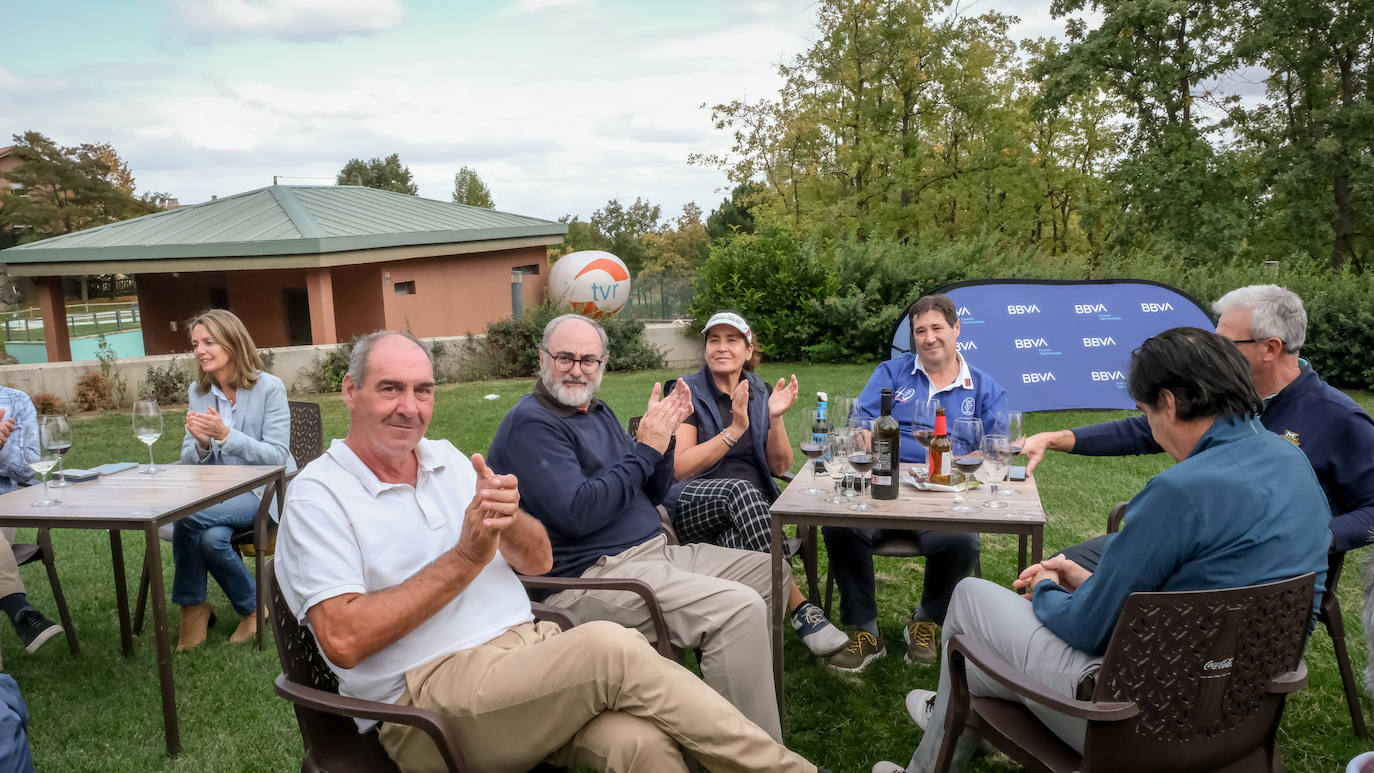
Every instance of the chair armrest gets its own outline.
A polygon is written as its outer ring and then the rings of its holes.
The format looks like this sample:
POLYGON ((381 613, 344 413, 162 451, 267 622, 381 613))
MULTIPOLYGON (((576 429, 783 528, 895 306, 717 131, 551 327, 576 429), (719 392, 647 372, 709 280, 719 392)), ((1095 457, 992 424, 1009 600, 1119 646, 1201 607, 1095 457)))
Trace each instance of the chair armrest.
POLYGON ((1118 502, 1110 509, 1107 524, 1107 533, 1114 533, 1120 530, 1126 512, 1127 502, 1118 502))
POLYGON ((1286 694, 1297 692, 1307 685, 1307 669, 1304 662, 1299 661, 1296 669, 1280 675, 1271 680, 1268 692, 1286 694))
POLYGON ((1106 722, 1128 719, 1140 713, 1139 707, 1133 702, 1114 702, 1082 701, 1051 692, 1047 687, 1037 681, 1028 678, 1006 661, 981 644, 961 635, 954 635, 949 641, 947 654, 957 652, 961 654, 989 677, 1016 693, 1048 708, 1079 719, 1106 722))
POLYGON ((580 620, 568 610, 539 602, 531 602, 532 611, 536 620, 545 620, 555 622, 565 631, 579 624, 580 620))
POLYGON ((408 725, 421 730, 433 740, 452 771, 462 771, 466 764, 456 738, 437 712, 413 706, 405 706, 349 697, 299 684, 289 680, 284 673, 279 673, 274 683, 277 694, 291 703, 322 712, 339 716, 374 720, 408 725))
POLYGON ((532 588, 552 590, 618 590, 631 592, 639 595, 645 604, 652 622, 656 637, 655 646, 662 655, 672 660, 676 659, 673 651, 665 618, 652 588, 644 581, 632 578, 601 578, 557 577, 518 575, 521 582, 528 589, 532 588))

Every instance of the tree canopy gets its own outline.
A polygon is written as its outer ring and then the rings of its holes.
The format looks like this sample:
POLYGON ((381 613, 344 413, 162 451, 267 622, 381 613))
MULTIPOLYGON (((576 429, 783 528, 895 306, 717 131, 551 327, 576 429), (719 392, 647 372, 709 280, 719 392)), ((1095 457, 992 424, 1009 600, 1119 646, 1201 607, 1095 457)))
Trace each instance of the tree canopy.
POLYGON ((465 164, 455 175, 452 201, 456 203, 492 209, 495 205, 490 190, 474 170, 465 164))
POLYGON ((418 191, 413 176, 408 167, 402 164, 398 154, 394 153, 383 159, 373 158, 367 161, 356 158, 350 159, 339 172, 336 179, 338 185, 355 185, 374 188, 412 195, 416 195, 418 191))

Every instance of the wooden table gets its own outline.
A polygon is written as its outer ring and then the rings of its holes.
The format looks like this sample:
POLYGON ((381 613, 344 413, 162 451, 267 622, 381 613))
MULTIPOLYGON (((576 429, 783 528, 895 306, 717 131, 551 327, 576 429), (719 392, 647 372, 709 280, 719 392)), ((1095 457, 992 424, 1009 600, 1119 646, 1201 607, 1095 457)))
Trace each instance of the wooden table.
MULTIPOLYGON (((273 496, 277 497, 280 506, 284 499, 285 471, 284 466, 168 465, 151 475, 132 470, 49 491, 64 501, 52 507, 32 507, 30 503, 42 499, 43 485, 30 486, 0 495, 0 526, 109 530, 122 647, 125 657, 132 656, 133 644, 120 530, 141 530, 145 536, 145 565, 150 581, 166 747, 169 754, 177 754, 181 748, 175 702, 172 661, 158 528, 260 486, 267 486, 256 522, 255 541, 259 550, 263 548, 258 534, 273 496)), ((259 583, 259 608, 263 597, 259 583)))
MULTIPOLYGON (((1000 484, 1017 489, 1021 496, 1002 497, 1009 507, 1000 509, 979 508, 981 512, 965 514, 952 512, 955 496, 949 492, 921 491, 903 481, 897 500, 866 500, 876 506, 874 510, 859 512, 848 509, 851 503, 833 504, 827 501, 828 496, 804 495, 801 490, 813 486, 830 491, 833 483, 828 476, 815 476, 814 465, 808 463, 770 508, 771 520, 772 594, 778 609, 771 622, 775 683, 780 709, 783 701, 783 632, 786 615, 785 570, 782 541, 784 525, 920 530, 1018 534, 1018 572, 1027 566, 1027 543, 1029 539, 1031 563, 1042 561, 1044 514, 1034 478, 1021 482, 1000 484)), ((986 491, 979 487, 969 495, 976 504, 987 499, 986 491)))

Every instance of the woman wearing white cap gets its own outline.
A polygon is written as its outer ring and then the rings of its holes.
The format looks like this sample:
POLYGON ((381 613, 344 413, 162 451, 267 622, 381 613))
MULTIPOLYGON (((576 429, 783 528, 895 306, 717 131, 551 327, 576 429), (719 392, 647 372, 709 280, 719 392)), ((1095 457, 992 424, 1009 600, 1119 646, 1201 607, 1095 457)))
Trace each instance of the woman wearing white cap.
MULTIPOLYGON (((722 311, 712 316, 703 329, 705 364, 700 371, 681 377, 691 388, 694 411, 676 432, 675 473, 677 480, 664 502, 681 543, 706 542, 739 549, 769 552, 770 505, 780 493, 772 476, 788 472, 794 456, 782 417, 795 401, 800 389, 795 375, 771 387, 753 371, 756 343, 748 322, 736 312, 722 311)), ((815 655, 828 655, 844 647, 848 638, 791 584, 788 603, 794 628, 815 655)), ((665 395, 676 382, 669 382, 665 395)))

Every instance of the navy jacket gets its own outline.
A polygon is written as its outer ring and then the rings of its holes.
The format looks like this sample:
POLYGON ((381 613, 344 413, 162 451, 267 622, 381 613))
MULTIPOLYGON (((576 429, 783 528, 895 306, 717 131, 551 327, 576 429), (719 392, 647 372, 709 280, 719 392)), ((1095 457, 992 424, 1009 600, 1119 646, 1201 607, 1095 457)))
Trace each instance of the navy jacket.
POLYGON ((614 556, 661 533, 662 523, 657 510, 674 479, 672 441, 665 454, 631 440, 608 405, 595 398, 586 412, 558 404, 539 382, 532 394, 523 397, 504 417, 490 446, 487 462, 494 472, 517 475, 523 509, 544 524, 549 536, 554 558, 550 576, 578 576, 603 556, 614 556))
MULTIPOLYGON (((1333 518, 1328 524, 1334 549, 1345 551, 1374 542, 1374 419, 1345 394, 1323 382, 1312 368, 1304 367, 1300 375, 1270 400, 1259 418, 1263 426, 1299 447, 1310 463, 1325 494, 1333 518)), ((1162 450, 1154 441, 1147 422, 1142 416, 1076 428, 1074 453, 1095 456, 1157 453, 1162 450)))
MULTIPOLYGON (((743 371, 750 389, 749 415, 752 443, 752 460, 759 472, 758 479, 768 483, 769 488, 763 492, 771 502, 781 494, 767 465, 766 442, 771 427, 767 406, 769 391, 767 383, 753 371, 743 371)), ((669 394, 678 380, 687 383, 691 391, 693 407, 698 424, 698 443, 718 434, 733 422, 733 416, 722 416, 714 396, 716 390, 707 366, 703 366, 701 370, 665 384, 664 395, 669 394)), ((675 483, 670 489, 664 503, 669 512, 675 512, 677 501, 683 488, 692 480, 716 478, 715 471, 720 465, 719 460, 715 465, 694 478, 675 483)))

